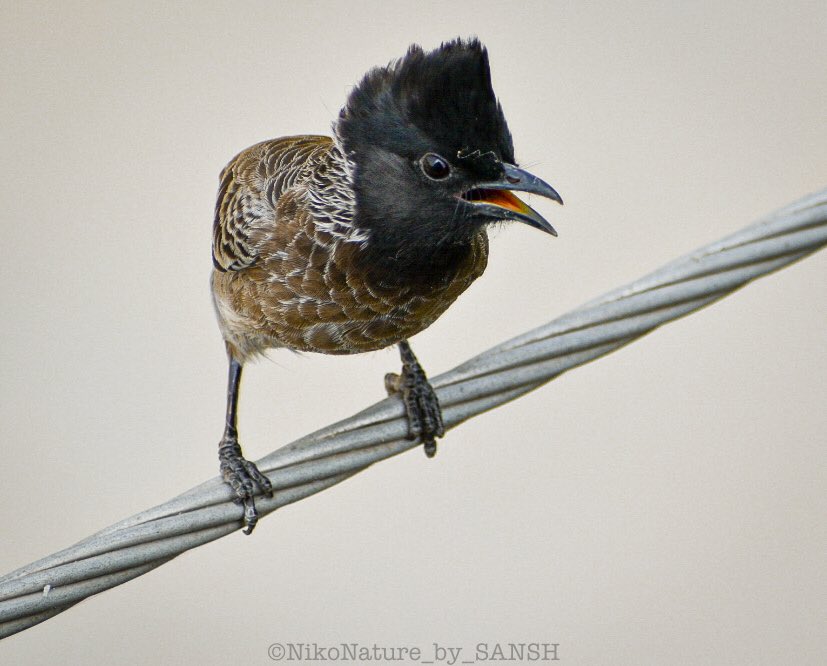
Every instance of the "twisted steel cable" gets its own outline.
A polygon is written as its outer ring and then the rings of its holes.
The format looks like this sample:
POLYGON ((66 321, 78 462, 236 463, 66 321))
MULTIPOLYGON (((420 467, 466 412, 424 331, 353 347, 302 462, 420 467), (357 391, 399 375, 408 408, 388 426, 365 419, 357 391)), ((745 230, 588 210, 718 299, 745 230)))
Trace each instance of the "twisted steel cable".
MULTIPOLYGON (((790 264, 827 245, 827 188, 793 204, 755 224, 677 260, 632 283, 611 292, 540 327, 494 347, 432 380, 443 408, 446 429, 455 426, 469 418, 529 392, 570 369, 612 352, 667 322, 704 307, 761 276, 790 264)), ((241 512, 228 487, 216 477, 159 506, 127 518, 74 545, 0 578, 0 639, 23 630, 60 613, 85 598, 146 573, 187 550, 229 534, 241 527, 241 512)), ((399 399, 386 399, 347 419, 284 446, 257 462, 277 491, 273 498, 256 498, 261 516, 339 483, 374 463, 418 445, 405 438, 407 427, 402 404, 399 399)))

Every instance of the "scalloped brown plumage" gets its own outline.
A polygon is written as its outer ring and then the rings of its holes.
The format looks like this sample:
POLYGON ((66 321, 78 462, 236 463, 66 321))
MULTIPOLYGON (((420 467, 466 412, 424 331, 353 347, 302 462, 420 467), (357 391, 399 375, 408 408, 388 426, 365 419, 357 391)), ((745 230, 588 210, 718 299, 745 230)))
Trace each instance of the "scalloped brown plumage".
POLYGON ((319 190, 347 183, 344 156, 333 138, 318 136, 296 136, 259 143, 236 156, 222 172, 214 222, 212 292, 220 327, 230 354, 241 363, 267 349, 285 347, 295 350, 335 354, 350 354, 383 349, 408 338, 430 326, 487 267, 488 243, 484 228, 477 233, 464 260, 443 274, 425 275, 413 284, 387 286, 359 257, 366 240, 354 225, 347 207, 319 210, 313 201, 324 196, 319 190))

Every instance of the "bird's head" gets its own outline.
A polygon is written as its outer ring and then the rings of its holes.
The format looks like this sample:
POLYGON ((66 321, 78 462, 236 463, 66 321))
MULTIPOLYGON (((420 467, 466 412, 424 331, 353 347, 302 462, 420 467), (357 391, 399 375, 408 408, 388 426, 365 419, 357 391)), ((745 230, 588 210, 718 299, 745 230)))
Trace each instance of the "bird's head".
POLYGON ((523 222, 556 236, 554 229, 544 218, 518 198, 511 191, 534 193, 563 203, 552 186, 516 166, 512 139, 501 107, 492 88, 487 51, 479 41, 457 39, 427 53, 414 44, 400 60, 368 72, 351 93, 333 129, 353 165, 353 184, 356 195, 356 223, 382 251, 399 253, 408 247, 413 252, 465 244, 488 223, 512 220, 523 222))

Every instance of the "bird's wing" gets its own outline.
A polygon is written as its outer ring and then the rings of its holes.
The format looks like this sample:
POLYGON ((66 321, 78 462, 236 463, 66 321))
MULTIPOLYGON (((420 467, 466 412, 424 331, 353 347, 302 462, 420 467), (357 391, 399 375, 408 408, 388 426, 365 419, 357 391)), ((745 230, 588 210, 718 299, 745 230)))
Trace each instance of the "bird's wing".
POLYGON ((256 231, 266 231, 278 223, 276 211, 277 201, 285 191, 296 185, 314 155, 329 149, 332 139, 322 136, 295 136, 266 141, 250 147, 233 158, 220 174, 220 183, 215 210, 212 251, 213 263, 219 271, 236 271, 254 265, 258 258, 258 249, 253 239, 262 235, 256 231))

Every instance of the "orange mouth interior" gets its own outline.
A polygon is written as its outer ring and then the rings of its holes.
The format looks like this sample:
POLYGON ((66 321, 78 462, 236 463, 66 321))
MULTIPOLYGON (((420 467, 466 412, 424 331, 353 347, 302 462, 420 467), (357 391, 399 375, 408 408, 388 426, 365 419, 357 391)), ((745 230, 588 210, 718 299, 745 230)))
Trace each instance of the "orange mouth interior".
POLYGON ((463 198, 469 201, 489 203, 516 212, 524 214, 531 209, 515 195, 511 191, 505 190, 481 189, 473 189, 463 194, 463 198))

